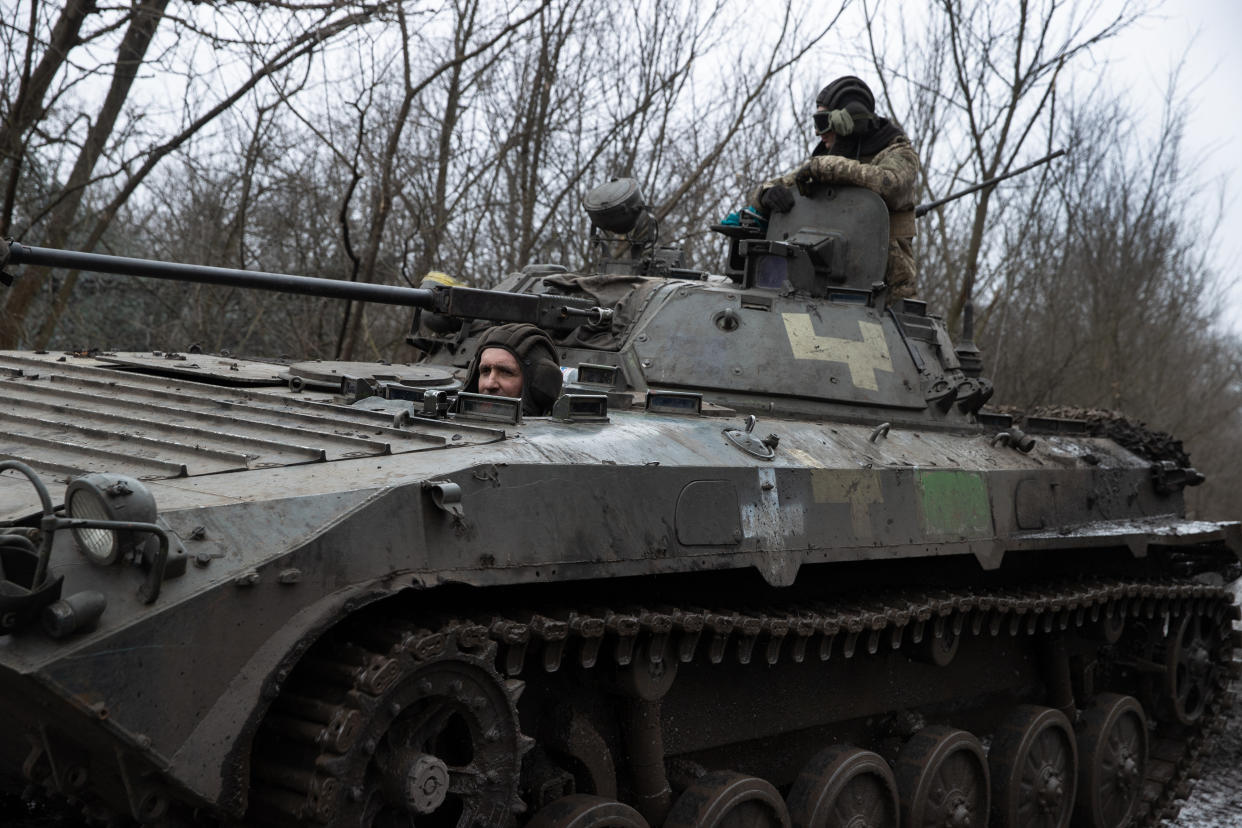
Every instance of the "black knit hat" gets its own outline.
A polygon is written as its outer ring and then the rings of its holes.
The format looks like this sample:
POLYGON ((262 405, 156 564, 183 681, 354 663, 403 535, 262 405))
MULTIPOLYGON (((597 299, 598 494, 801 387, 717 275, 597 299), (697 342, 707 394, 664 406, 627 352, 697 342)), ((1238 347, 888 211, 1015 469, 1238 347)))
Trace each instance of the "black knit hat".
POLYGON ((510 323, 489 328, 482 336, 470 365, 464 391, 478 393, 479 366, 484 350, 497 347, 509 351, 517 360, 523 373, 522 405, 524 414, 535 416, 547 414, 560 394, 563 377, 553 342, 545 332, 535 326, 524 323, 510 323))
MULTIPOLYGON (((822 89, 816 97, 816 104, 818 108, 829 110, 846 109, 848 104, 857 104, 868 113, 874 113, 875 102, 873 94, 865 82, 855 76, 843 76, 833 81, 822 89)), ((858 107, 849 107, 853 111, 858 107)))

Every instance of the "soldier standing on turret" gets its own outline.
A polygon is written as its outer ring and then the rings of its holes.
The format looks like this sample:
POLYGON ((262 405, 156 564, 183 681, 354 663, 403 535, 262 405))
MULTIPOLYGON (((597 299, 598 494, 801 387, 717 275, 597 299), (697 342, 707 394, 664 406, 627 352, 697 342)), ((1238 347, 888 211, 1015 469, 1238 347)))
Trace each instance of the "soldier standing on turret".
POLYGON ((814 150, 810 159, 792 172, 760 184, 750 194, 751 203, 758 206, 764 215, 789 211, 795 205, 791 187, 809 183, 852 185, 870 189, 882 197, 890 212, 890 240, 885 280, 890 289, 889 301, 915 295, 915 269, 912 245, 915 229, 914 207, 918 182, 919 162, 910 140, 896 123, 874 115, 874 97, 868 86, 856 76, 842 76, 823 88, 816 97, 814 128, 821 141, 814 150))

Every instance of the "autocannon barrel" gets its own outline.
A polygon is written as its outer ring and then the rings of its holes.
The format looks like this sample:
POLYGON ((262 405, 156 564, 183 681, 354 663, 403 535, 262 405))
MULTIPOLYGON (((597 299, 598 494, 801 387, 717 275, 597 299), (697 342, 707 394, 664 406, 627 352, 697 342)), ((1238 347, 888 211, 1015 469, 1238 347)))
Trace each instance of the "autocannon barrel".
POLYGON ((86 271, 258 289, 352 300, 430 308, 434 307, 434 293, 428 289, 350 282, 342 280, 289 275, 219 267, 165 262, 127 257, 36 247, 11 242, 8 251, 8 263, 65 268, 86 271))
POLYGON ((920 204, 915 207, 915 217, 918 218, 945 204, 1017 176, 1066 154, 1067 150, 1061 149, 1028 164, 1004 174, 973 185, 963 190, 929 203, 920 204))
POLYGON ((574 297, 510 293, 463 287, 416 288, 169 262, 30 246, 15 242, 0 246, 0 269, 9 264, 54 267, 85 271, 247 288, 348 300, 413 307, 452 317, 484 319, 503 322, 526 322, 549 328, 573 328, 585 321, 595 324, 607 324, 611 317, 611 310, 594 307, 591 302, 574 297))

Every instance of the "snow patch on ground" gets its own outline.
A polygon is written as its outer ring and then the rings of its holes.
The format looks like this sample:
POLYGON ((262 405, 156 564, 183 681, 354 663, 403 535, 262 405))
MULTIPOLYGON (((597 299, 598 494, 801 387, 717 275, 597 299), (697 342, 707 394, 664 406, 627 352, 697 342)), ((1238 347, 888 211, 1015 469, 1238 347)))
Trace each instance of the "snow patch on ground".
MULTIPOLYGON (((1237 828, 1242 825, 1242 708, 1242 688, 1236 680, 1231 690, 1234 695, 1234 703, 1229 722, 1216 744, 1203 759, 1203 772, 1188 801, 1173 825, 1177 828, 1237 828)), ((1242 582, 1234 582, 1235 602, 1242 591, 1242 582)))
POLYGON ((1204 761, 1204 771, 1174 825, 1178 828, 1238 828, 1242 823, 1242 716, 1238 715, 1237 708, 1242 699, 1237 699, 1229 725, 1221 735, 1215 748, 1204 761))

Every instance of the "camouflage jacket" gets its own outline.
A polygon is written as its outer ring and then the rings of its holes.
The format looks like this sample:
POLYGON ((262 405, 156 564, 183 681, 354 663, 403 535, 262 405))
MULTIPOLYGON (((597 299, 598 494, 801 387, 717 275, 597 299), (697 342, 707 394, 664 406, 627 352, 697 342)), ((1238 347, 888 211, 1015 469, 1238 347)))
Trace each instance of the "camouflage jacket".
POLYGON ((808 178, 824 184, 845 184, 865 187, 880 195, 892 213, 908 212, 914 208, 918 182, 919 160, 908 138, 899 136, 873 156, 854 160, 841 156, 828 154, 816 155, 793 171, 762 183, 750 193, 750 203, 758 207, 765 189, 778 185, 794 188, 798 180, 808 178))

